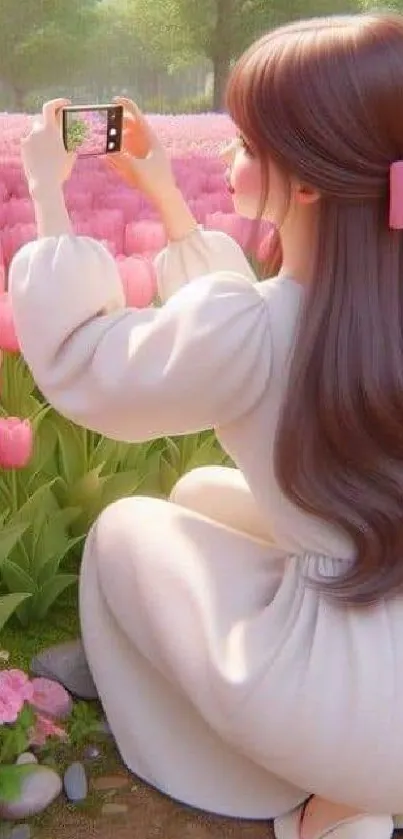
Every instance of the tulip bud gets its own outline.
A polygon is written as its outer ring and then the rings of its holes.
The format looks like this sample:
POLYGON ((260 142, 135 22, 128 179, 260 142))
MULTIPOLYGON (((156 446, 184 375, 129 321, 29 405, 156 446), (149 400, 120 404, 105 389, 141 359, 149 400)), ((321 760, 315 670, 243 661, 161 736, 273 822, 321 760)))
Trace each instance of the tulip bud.
POLYGON ((22 469, 28 464, 32 456, 33 448, 33 430, 29 420, 24 420, 14 417, 9 417, 5 418, 0 418, 0 468, 5 469, 22 469))
POLYGON ((10 299, 7 292, 0 293, 0 349, 9 352, 19 352, 19 344, 15 329, 14 321, 10 299))
POLYGON ((151 305, 157 291, 157 282, 154 267, 152 261, 132 256, 127 258, 118 259, 117 263, 124 290, 127 306, 133 308, 145 308, 151 305))

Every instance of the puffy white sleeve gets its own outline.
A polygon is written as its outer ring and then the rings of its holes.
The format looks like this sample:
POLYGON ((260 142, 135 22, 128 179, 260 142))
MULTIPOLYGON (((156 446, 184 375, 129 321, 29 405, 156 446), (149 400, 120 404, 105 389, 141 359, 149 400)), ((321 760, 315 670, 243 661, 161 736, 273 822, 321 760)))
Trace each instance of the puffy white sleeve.
POLYGON ((182 286, 186 283, 207 274, 223 271, 238 273, 255 283, 257 279, 243 251, 237 242, 223 232, 205 230, 200 227, 184 239, 177 242, 171 242, 155 259, 155 263, 160 300, 165 301, 182 286))
POLYGON ((228 424, 250 411, 261 397, 268 383, 271 364, 271 343, 267 307, 258 285, 233 270, 214 272, 184 286, 161 307, 138 310, 125 308, 122 287, 115 261, 100 243, 87 238, 63 236, 33 242, 22 248, 14 258, 10 271, 10 291, 17 333, 23 354, 41 391, 58 411, 75 422, 115 439, 130 442, 142 441, 166 435, 179 435, 228 424))

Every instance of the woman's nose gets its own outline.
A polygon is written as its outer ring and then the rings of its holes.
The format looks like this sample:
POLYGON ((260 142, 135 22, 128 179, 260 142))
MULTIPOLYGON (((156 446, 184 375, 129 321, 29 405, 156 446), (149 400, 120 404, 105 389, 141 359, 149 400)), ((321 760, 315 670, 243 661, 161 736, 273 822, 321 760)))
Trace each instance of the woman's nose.
POLYGON ((230 143, 223 148, 220 153, 220 157, 226 164, 231 165, 234 159, 238 145, 238 140, 235 139, 230 143))

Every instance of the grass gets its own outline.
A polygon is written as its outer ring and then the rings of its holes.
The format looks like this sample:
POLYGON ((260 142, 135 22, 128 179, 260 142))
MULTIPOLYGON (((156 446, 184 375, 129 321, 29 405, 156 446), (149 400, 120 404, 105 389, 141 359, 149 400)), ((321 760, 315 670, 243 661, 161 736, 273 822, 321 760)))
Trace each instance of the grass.
MULTIPOLYGON (((58 601, 46 620, 31 624, 25 629, 14 617, 4 628, 1 634, 0 649, 9 651, 10 657, 6 665, 28 670, 32 657, 47 647, 76 637, 80 634, 78 614, 77 587, 72 587, 58 601)), ((40 763, 50 766, 62 776, 68 765, 77 760, 85 764, 90 779, 102 775, 115 775, 122 771, 123 766, 113 740, 105 734, 87 735, 84 730, 82 740, 78 745, 56 744, 39 756, 40 763), (98 746, 101 756, 97 759, 85 761, 83 757, 85 746, 90 744, 98 746)), ((105 796, 90 788, 87 799, 82 804, 71 804, 63 797, 59 797, 52 806, 37 816, 29 820, 35 837, 52 828, 52 823, 60 818, 63 822, 63 813, 70 811, 92 819, 99 815, 105 796)), ((96 702, 88 704, 100 718, 103 711, 96 702)))
POLYGON ((13 617, 1 631, 0 649, 7 650, 10 654, 9 664, 14 667, 28 670, 32 657, 41 650, 58 643, 78 637, 80 633, 78 613, 78 593, 76 585, 62 595, 46 619, 39 622, 31 623, 28 627, 24 627, 13 617))

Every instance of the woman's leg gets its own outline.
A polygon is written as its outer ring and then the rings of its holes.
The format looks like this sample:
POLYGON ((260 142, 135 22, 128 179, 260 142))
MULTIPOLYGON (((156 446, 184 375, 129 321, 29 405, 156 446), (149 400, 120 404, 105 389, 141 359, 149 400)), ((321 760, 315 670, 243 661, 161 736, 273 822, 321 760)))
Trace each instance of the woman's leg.
POLYGON ((263 511, 259 508, 243 475, 238 469, 218 466, 197 468, 187 473, 179 479, 171 494, 171 501, 175 503, 237 531, 243 532, 255 538, 273 544, 273 539, 263 511))

